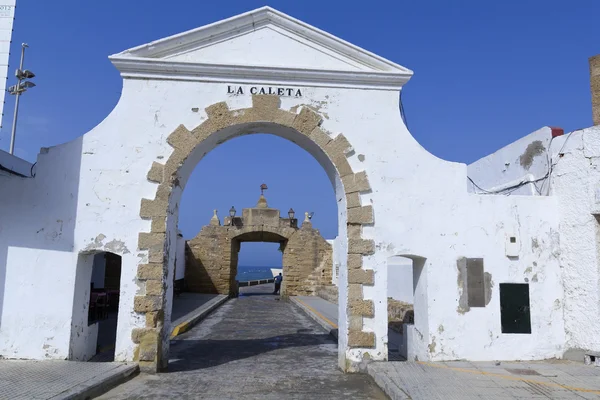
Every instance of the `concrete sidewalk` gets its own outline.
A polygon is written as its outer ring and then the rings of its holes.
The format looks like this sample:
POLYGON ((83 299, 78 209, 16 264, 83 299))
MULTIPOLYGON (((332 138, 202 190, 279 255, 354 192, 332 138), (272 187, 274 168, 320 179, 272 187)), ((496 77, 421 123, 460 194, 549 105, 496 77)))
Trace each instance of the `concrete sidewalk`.
POLYGON ((227 295, 206 294, 194 293, 182 293, 174 298, 171 327, 172 331, 171 336, 172 338, 187 331, 221 305, 228 299, 227 295))
POLYGON ((138 365, 134 363, 106 363, 63 361, 38 361, 0 360, 0 399, 20 400, 41 399, 87 399, 96 397, 135 376, 139 370, 138 365))
MULTIPOLYGON (((337 339, 338 335, 338 305, 323 299, 317 296, 294 296, 289 299, 302 309, 312 318, 337 339)), ((399 350, 402 339, 400 334, 390 329, 388 332, 388 349, 389 347, 388 359, 394 361, 404 361, 404 358, 399 355, 399 350)))
POLYGON ((289 298, 291 302, 295 304, 299 307, 310 317, 314 320, 333 336, 337 339, 338 337, 338 305, 327 301, 317 296, 293 296, 289 298))
POLYGON ((465 361, 443 362, 375 362, 368 365, 367 372, 392 400, 402 400, 497 399, 600 399, 600 368, 566 360, 549 360, 541 362, 469 362, 465 361))
MULTIPOLYGON (((600 399, 600 368, 581 363, 564 360, 549 360, 538 362, 469 362, 465 361, 443 362, 412 362, 402 361, 374 362, 367 365, 367 372, 391 399, 433 400, 468 399, 600 399)), ((305 296, 296 296, 289 299, 328 331, 337 333, 338 317, 338 306, 319 297, 305 296)), ((390 330, 388 338, 388 345, 390 349, 396 346, 394 332, 390 330)))

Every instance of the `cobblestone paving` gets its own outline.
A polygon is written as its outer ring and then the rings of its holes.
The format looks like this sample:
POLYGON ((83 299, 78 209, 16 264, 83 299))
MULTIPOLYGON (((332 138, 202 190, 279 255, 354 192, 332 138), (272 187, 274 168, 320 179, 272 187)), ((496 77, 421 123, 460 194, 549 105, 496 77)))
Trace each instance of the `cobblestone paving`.
POLYGON ((243 288, 242 296, 227 302, 196 327, 172 341, 169 372, 155 375, 141 375, 104 395, 102 399, 268 399, 388 399, 385 395, 368 375, 344 374, 337 368, 337 345, 324 330, 291 303, 280 301, 278 296, 270 295, 272 285, 243 288))

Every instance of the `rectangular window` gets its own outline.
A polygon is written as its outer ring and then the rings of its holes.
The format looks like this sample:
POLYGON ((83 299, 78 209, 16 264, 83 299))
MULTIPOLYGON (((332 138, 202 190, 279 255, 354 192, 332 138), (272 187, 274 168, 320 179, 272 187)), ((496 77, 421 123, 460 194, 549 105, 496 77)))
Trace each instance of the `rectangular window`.
POLYGON ((531 334, 530 308, 529 289, 529 284, 502 283, 499 285, 500 291, 501 323, 502 333, 531 334))
POLYGON ((468 306, 471 307, 485 307, 485 298, 484 275, 483 258, 467 258, 466 266, 467 272, 467 284, 468 306))

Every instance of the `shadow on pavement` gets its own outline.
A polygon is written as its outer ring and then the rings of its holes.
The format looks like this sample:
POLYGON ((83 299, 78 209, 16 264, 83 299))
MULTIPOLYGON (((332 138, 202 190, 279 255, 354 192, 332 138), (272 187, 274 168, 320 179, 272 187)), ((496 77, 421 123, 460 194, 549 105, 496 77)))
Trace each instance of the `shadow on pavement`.
POLYGON ((298 333, 259 339, 235 340, 186 340, 172 345, 174 360, 169 362, 167 373, 204 369, 255 356, 261 354, 280 349, 295 347, 314 346, 332 342, 329 334, 310 334, 302 333, 305 329, 300 329, 298 333))
POLYGON ((275 295, 271 292, 255 292, 241 293, 240 291, 239 296, 240 297, 260 296, 271 296, 279 298, 280 295, 279 294, 275 295))

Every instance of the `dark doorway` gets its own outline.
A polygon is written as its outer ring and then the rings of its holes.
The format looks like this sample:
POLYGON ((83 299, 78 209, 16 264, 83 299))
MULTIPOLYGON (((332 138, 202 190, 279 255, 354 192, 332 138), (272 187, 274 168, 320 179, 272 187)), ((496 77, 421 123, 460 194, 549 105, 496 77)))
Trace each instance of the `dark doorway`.
POLYGON ((92 270, 92 277, 90 283, 90 292, 88 322, 89 325, 97 324, 97 329, 96 354, 90 361, 114 361, 119 303, 121 268, 122 264, 120 256, 112 253, 99 253, 94 256, 94 260, 92 270))
POLYGON ((530 308, 529 289, 529 284, 500 283, 500 290, 501 322, 502 333, 525 334, 531 334, 530 308))

